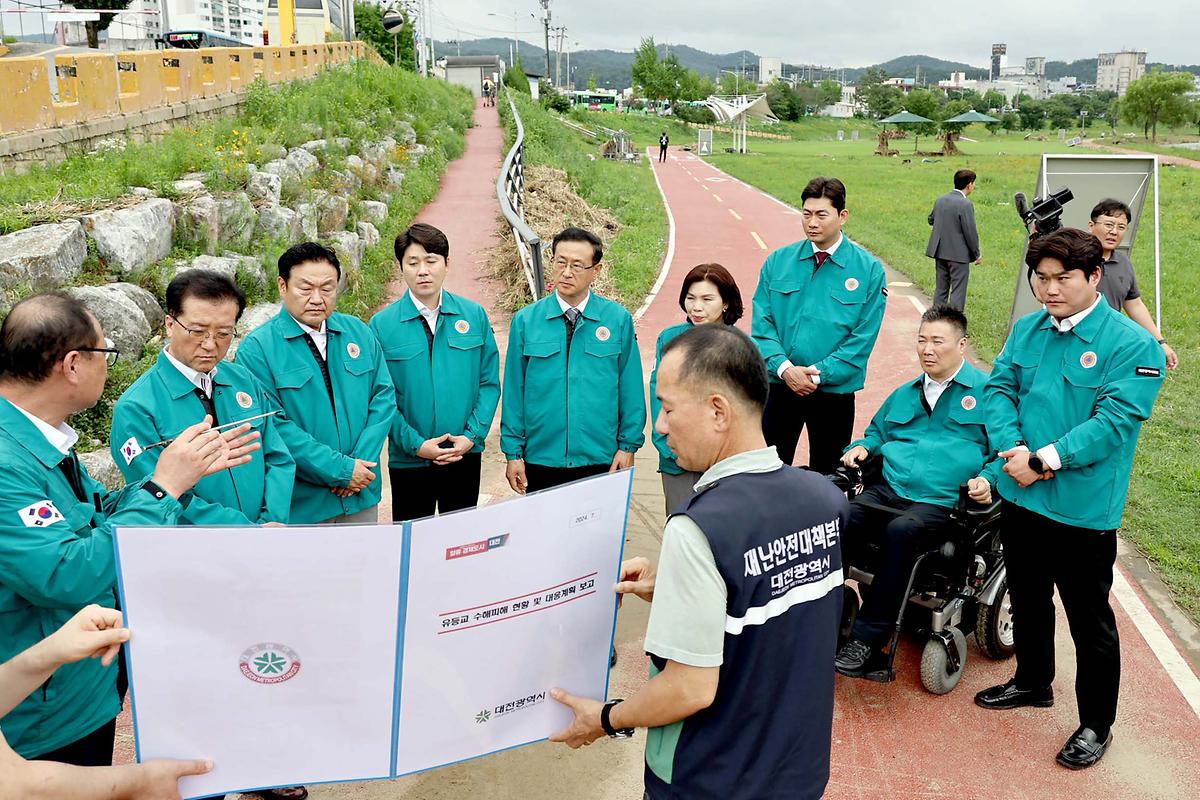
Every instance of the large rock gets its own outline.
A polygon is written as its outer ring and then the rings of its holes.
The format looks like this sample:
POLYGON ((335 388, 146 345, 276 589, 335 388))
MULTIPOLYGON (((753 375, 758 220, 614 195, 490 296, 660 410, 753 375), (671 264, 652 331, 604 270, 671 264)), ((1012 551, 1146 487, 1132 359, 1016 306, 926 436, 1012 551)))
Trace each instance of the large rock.
POLYGON ((244 255, 227 251, 222 253, 222 257, 233 259, 237 264, 237 270, 261 289, 266 288, 267 282, 267 273, 260 257, 244 255))
POLYGON ((364 251, 363 241, 358 234, 345 231, 341 231, 330 234, 326 238, 331 248, 337 255, 341 265, 341 275, 338 286, 339 294, 344 290, 351 274, 357 275, 361 268, 364 251))
POLYGON ((194 179, 188 180, 181 179, 173 182, 173 188, 176 193, 183 194, 192 194, 207 191, 203 181, 194 179))
POLYGON ((119 290, 138 307, 145 317, 152 331, 156 330, 163 325, 165 315, 156 297, 148 291, 132 283, 121 282, 108 285, 112 288, 119 290))
POLYGON ((259 146, 259 155, 262 159, 267 160, 282 159, 286 157, 287 153, 287 149, 282 145, 275 143, 266 143, 259 146))
POLYGON ((263 167, 261 171, 278 176, 282 182, 295 181, 300 179, 300 173, 292 164, 283 158, 268 161, 263 167))
POLYGON ((346 197, 319 190, 314 193, 314 203, 318 210, 318 233, 322 235, 345 230, 349 213, 349 202, 346 197))
POLYGON ((399 189, 402 185, 405 177, 405 173, 399 169, 392 167, 388 167, 386 171, 386 184, 389 189, 399 189))
POLYGON ((346 196, 353 196, 358 195, 362 187, 362 179, 352 171, 347 169, 343 171, 337 170, 329 170, 330 185, 333 192, 346 196))
POLYGON ((217 201, 210 195, 205 194, 197 197, 177 207, 175 241, 184 246, 198 247, 206 253, 215 253, 219 246, 219 218, 217 201))
POLYGON ((413 144, 408 147, 409 164, 413 166, 417 165, 420 161, 428 152, 428 148, 422 144, 413 144))
POLYGON ((84 228, 95 243, 98 252, 107 265, 118 274, 126 274, 140 270, 166 257, 171 251, 175 220, 171 200, 156 198, 131 207, 118 210, 106 210, 86 215, 82 219, 84 228))
POLYGON ((381 170, 385 169, 390 163, 394 155, 397 145, 397 141, 389 136, 379 142, 365 145, 362 152, 363 158, 381 170))
POLYGON ((237 325, 237 329, 240 335, 233 340, 227 356, 230 360, 235 360, 236 352, 239 341, 244 340, 245 336, 254 330, 277 316, 281 308, 281 303, 265 303, 253 305, 245 310, 237 325))
POLYGON ((303 241, 315 241, 319 235, 318 231, 320 215, 320 211, 316 204, 312 203, 301 203, 297 208, 297 213, 300 220, 303 241))
POLYGON ((53 289, 70 283, 80 272, 87 255, 86 237, 82 225, 76 219, 60 223, 34 226, 0 237, 0 279, 7 287, 19 283, 28 283, 36 290, 53 289))
POLYGON ((361 172, 366 162, 357 154, 349 154, 346 158, 344 163, 347 169, 357 172, 361 172))
POLYGON ((120 489, 124 484, 123 475, 111 455, 109 448, 103 447, 91 452, 79 454, 79 458, 90 477, 100 482, 110 491, 120 489))
POLYGON ((387 204, 381 202, 368 200, 361 203, 361 215, 368 221, 378 225, 386 221, 389 212, 387 204))
POLYGON ((373 247, 381 242, 381 236, 377 228, 371 222, 358 222, 356 226, 356 233, 362 241, 364 249, 373 247))
POLYGON ((106 334, 120 351, 120 361, 137 361, 151 335, 150 324, 136 302, 123 290, 112 285, 75 287, 67 290, 69 294, 80 300, 100 322, 106 334))
POLYGON ((396 134, 400 142, 408 146, 416 144, 417 138, 415 130, 411 124, 405 121, 400 121, 397 126, 396 134))
POLYGON ((251 173, 247 188, 248 195, 254 200, 267 203, 279 203, 281 197, 282 179, 279 175, 268 172, 255 171, 251 173))
POLYGON ((276 204, 269 204, 259 208, 256 235, 256 239, 294 244, 302 240, 303 234, 301 218, 298 212, 284 206, 276 204))
POLYGON ((326 151, 328 147, 328 143, 326 139, 317 139, 305 143, 300 146, 300 148, 312 154, 326 151))
POLYGON ((237 271, 240 264, 239 258, 228 255, 215 256, 211 255, 196 256, 190 263, 185 262, 176 272, 176 276, 190 270, 197 269, 215 272, 225 276, 236 282, 237 271))
POLYGON ((296 148, 289 151, 288 155, 285 160, 288 165, 292 167, 301 178, 305 178, 315 173, 320 168, 320 163, 316 156, 305 150, 300 148, 296 148))
POLYGON ((252 241, 257 221, 257 213, 247 194, 240 192, 218 201, 218 211, 219 241, 221 247, 240 251, 248 249, 252 241))

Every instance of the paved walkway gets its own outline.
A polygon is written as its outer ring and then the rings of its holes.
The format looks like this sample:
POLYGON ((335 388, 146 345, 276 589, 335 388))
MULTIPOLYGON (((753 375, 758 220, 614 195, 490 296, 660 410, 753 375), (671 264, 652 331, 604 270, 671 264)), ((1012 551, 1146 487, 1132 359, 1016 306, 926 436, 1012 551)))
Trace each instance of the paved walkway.
POLYGON ((1185 157, 1144 151, 1133 148, 1117 147, 1103 144, 1096 140, 1086 140, 1083 144, 1089 148, 1109 153, 1133 155, 1157 155, 1160 163, 1186 167, 1200 170, 1200 160, 1185 157))

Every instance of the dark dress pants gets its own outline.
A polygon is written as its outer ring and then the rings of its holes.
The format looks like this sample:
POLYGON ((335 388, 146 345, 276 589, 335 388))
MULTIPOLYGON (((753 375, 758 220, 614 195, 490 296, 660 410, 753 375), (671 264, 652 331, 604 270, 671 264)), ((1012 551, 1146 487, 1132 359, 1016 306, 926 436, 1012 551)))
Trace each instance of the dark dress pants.
POLYGON ((800 433, 807 425, 811 470, 830 475, 838 468, 844 449, 849 445, 852 436, 855 410, 855 397, 853 393, 839 394, 827 393, 819 390, 805 396, 798 395, 782 383, 771 383, 763 419, 763 431, 767 443, 776 447, 780 458, 786 464, 793 464, 800 433))
POLYGON ((870 571, 875 576, 870 586, 860 586, 863 602, 850 637, 878 647, 885 644, 890 638, 905 595, 912 569, 921 553, 938 544, 951 515, 951 509, 927 503, 916 503, 899 496, 884 480, 866 489, 850 506, 850 514, 843 542, 845 563, 870 571), (903 511, 898 516, 863 505, 863 501, 903 511), (871 541, 880 544, 877 556, 867 558, 871 541))
POLYGON ((936 277, 934 305, 947 304, 961 311, 965 309, 969 276, 969 264, 964 262, 954 262, 939 258, 935 260, 936 270, 936 277))
POLYGON ((466 453, 460 461, 442 466, 433 465, 394 469, 389 469, 392 487, 392 518, 394 523, 431 516, 435 513, 444 513, 476 507, 478 500, 481 471, 481 453, 466 453))
POLYGON ((82 738, 55 750, 35 756, 32 760, 51 761, 85 767, 102 766, 110 766, 112 762, 116 723, 114 719, 82 738))
POLYGON ((1103 736, 1115 721, 1120 681, 1120 644, 1114 615, 1109 598, 1116 555, 1116 533, 1066 525, 1006 501, 1002 505, 1001 530, 1013 616, 1017 666, 1015 680, 1018 687, 1033 689, 1051 686, 1055 673, 1055 607, 1052 594, 1057 587, 1075 647, 1077 670, 1075 688, 1081 724, 1103 736))
POLYGON ((568 483, 608 472, 610 465, 589 465, 578 467, 550 467, 526 462, 527 491, 532 492, 555 487, 568 483))

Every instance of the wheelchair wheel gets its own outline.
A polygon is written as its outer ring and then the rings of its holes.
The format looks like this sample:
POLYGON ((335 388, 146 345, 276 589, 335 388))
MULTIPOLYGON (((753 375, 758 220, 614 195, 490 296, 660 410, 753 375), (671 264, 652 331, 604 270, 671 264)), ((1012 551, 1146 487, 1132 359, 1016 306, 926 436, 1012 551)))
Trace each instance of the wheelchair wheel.
POLYGON ((949 657, 943 644, 938 638, 932 638, 927 641, 923 650, 920 663, 921 682, 926 689, 934 694, 941 695, 949 693, 958 685, 964 670, 967 656, 965 635, 957 628, 950 628, 954 643, 961 655, 957 671, 950 672, 949 657))
POLYGON ((851 587, 843 584, 843 606, 837 641, 838 650, 848 641, 860 607, 860 600, 855 590, 851 587))
POLYGON ((991 604, 979 604, 977 611, 975 634, 977 643, 984 654, 992 659, 1001 660, 1011 657, 1015 650, 1011 601, 1005 577, 1000 582, 995 603, 991 604))

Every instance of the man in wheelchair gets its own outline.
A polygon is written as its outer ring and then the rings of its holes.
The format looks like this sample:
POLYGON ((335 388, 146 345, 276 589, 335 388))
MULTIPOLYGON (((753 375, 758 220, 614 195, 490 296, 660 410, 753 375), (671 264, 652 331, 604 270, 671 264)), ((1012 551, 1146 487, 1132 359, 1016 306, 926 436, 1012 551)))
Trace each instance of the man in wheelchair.
POLYGON ((843 539, 844 564, 871 568, 875 576, 870 586, 859 586, 864 601, 847 640, 835 657, 835 670, 848 677, 870 677, 887 672, 888 660, 884 651, 891 638, 915 562, 921 553, 938 544, 957 504, 960 484, 967 483, 970 500, 987 505, 1003 464, 990 450, 983 415, 982 390, 988 376, 963 358, 967 341, 967 320, 962 312, 944 304, 924 312, 918 333, 917 354, 923 370, 922 376, 895 389, 875 415, 863 438, 851 444, 842 457, 844 466, 857 467, 870 457, 882 456, 882 475, 851 503, 850 517, 843 539))

